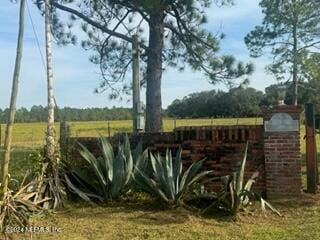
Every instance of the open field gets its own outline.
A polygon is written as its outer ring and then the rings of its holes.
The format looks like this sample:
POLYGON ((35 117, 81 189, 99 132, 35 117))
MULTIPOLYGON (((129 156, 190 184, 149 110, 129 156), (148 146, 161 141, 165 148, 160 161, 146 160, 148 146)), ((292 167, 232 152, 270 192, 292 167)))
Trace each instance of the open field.
MULTIPOLYGON (((111 135, 117 132, 132 132, 132 120, 121 120, 119 121, 107 121, 85 122, 72 122, 71 127, 71 135, 75 136, 83 137, 108 136, 108 124, 109 122, 111 135)), ((17 148, 29 148, 34 149, 43 145, 43 141, 45 136, 46 127, 46 123, 18 123, 14 125, 13 140, 13 146, 17 148)), ((231 118, 229 119, 177 119, 175 124, 175 119, 164 119, 163 123, 164 125, 164 131, 172 131, 175 126, 184 126, 219 125, 237 125, 262 124, 262 118, 231 118)), ((5 129, 5 125, 1 124, 1 147, 3 145, 5 129)), ((59 137, 59 125, 57 122, 56 125, 57 137, 59 137)))
MULTIPOLYGON (((109 123, 111 135, 118 132, 132 132, 132 121, 128 120, 121 120, 119 121, 108 121, 86 122, 71 122, 71 135, 81 137, 89 137, 108 136, 108 123, 109 123)), ((13 140, 13 149, 36 149, 40 147, 44 144, 44 140, 46 128, 46 123, 18 123, 14 125, 13 140)), ((226 118, 224 119, 176 119, 178 120, 170 119, 164 119, 163 123, 164 125, 164 131, 172 131, 175 126, 201 126, 210 125, 214 126, 221 125, 262 125, 262 118, 226 118)), ((305 143, 304 139, 305 131, 304 125, 301 125, 301 150, 304 155, 305 151, 305 143)), ((1 147, 3 147, 5 129, 5 125, 1 123, 1 147)), ((57 138, 59 138, 59 123, 56 123, 56 130, 57 138)), ((319 133, 317 137, 319 139, 317 143, 320 148, 319 133)))

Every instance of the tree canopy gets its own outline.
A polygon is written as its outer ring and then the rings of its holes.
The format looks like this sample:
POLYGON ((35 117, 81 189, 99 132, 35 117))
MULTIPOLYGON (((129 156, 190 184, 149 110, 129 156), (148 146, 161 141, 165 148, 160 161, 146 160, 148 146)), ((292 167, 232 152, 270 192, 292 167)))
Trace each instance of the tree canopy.
POLYGON ((293 86, 293 104, 297 104, 298 100, 298 84, 304 80, 304 66, 311 53, 317 51, 320 46, 320 1, 316 0, 261 0, 260 6, 264 15, 262 25, 258 26, 245 37, 245 42, 250 50, 251 56, 258 57, 269 52, 273 57, 273 63, 267 67, 268 71, 275 75, 278 80, 285 80, 289 76, 288 80, 292 78, 293 86))
POLYGON ((213 91, 205 91, 191 94, 185 97, 181 100, 175 100, 172 104, 168 106, 167 112, 169 117, 188 118, 222 117, 257 117, 260 113, 260 104, 263 99, 263 92, 257 90, 253 88, 247 87, 239 87, 231 89, 227 92, 211 90, 213 91))
MULTIPOLYGON (((183 70, 188 64, 193 70, 201 71, 214 83, 223 81, 229 83, 233 80, 252 72, 252 65, 239 63, 231 56, 222 56, 217 54, 219 50, 219 44, 222 34, 214 35, 203 27, 207 20, 205 13, 212 3, 219 5, 231 4, 231 0, 136 0, 131 1, 125 0, 90 0, 86 1, 74 0, 50 0, 53 8, 53 33, 61 44, 75 41, 75 37, 70 30, 74 21, 79 21, 88 38, 82 42, 82 48, 93 51, 91 62, 100 66, 103 80, 98 91, 103 91, 107 89, 112 89, 111 96, 116 97, 121 94, 130 92, 131 85, 128 81, 127 74, 131 64, 132 58, 131 44, 133 35, 140 34, 140 44, 142 51, 142 62, 141 66, 144 77, 142 83, 146 84, 146 131, 162 131, 161 110, 161 82, 163 70, 169 66, 183 70), (65 18, 58 15, 59 10, 69 14, 71 21, 66 24, 62 24, 65 18)), ((41 8, 42 0, 36 0, 37 4, 41 8)))

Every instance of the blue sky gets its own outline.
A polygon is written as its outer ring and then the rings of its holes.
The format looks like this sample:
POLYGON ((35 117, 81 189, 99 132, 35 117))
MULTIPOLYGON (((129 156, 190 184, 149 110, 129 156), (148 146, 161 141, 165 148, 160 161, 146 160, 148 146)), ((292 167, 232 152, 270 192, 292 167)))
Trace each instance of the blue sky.
MULTIPOLYGON (((99 70, 87 60, 91 52, 86 52, 79 46, 61 47, 54 45, 54 88, 56 100, 59 107, 67 106, 76 107, 95 107, 132 106, 126 101, 109 101, 107 94, 97 94, 93 93, 94 88, 98 86, 100 81, 99 70)), ((264 68, 271 60, 266 57, 255 59, 249 58, 249 53, 243 41, 244 36, 256 25, 261 23, 262 15, 258 5, 259 0, 235 0, 235 6, 219 8, 213 5, 208 11, 209 22, 205 28, 215 33, 221 28, 222 32, 226 34, 226 38, 221 43, 221 54, 234 54, 238 60, 254 63, 256 71, 250 78, 251 86, 261 90, 275 82, 271 76, 266 74, 264 68)), ((26 13, 26 24, 24 48, 18 99, 18 107, 24 106, 28 108, 34 105, 46 105, 46 79, 45 72, 27 12, 26 13)), ((18 27, 18 5, 7 0, 3 0, 0 7, 0 108, 7 108, 9 103, 16 48, 16 42, 18 27)), ((225 89, 224 85, 215 85, 209 84, 207 79, 202 74, 188 70, 182 73, 169 69, 163 74, 162 95, 163 108, 169 105, 174 99, 183 97, 193 92, 216 89, 225 89)), ((30 0, 28 0, 29 6, 43 52, 44 52, 44 20, 30 0)), ((142 101, 146 98, 143 90, 142 101)))

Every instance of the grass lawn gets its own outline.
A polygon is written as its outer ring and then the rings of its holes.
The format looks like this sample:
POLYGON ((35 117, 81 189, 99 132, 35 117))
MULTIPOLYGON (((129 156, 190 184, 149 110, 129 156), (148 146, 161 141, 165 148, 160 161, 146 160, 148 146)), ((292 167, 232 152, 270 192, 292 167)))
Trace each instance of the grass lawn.
MULTIPOLYGON (((235 222, 228 217, 211 216, 203 217, 199 216, 195 213, 181 209, 171 210, 160 208, 153 203, 144 202, 123 204, 119 203, 115 203, 100 207, 89 207, 82 204, 77 204, 69 205, 66 211, 50 215, 33 217, 32 222, 33 226, 53 226, 61 229, 61 233, 42 233, 34 234, 32 239, 45 240, 81 240, 138 239, 163 239, 184 240, 188 239, 193 240, 197 239, 242 240, 315 240, 320 239, 320 196, 305 196, 300 199, 272 202, 281 211, 284 216, 280 217, 273 215, 269 212, 267 216, 262 215, 258 210, 254 211, 252 215, 242 213, 239 220, 235 222)), ((26 235, 21 234, 17 234, 15 239, 28 239, 26 235)))

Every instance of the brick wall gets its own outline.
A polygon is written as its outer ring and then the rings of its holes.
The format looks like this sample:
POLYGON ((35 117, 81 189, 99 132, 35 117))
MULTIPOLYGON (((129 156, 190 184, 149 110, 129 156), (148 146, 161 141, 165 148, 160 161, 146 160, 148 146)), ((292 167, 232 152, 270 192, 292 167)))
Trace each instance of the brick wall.
MULTIPOLYGON (((265 180, 265 176, 263 130, 263 126, 259 125, 255 126, 218 126, 184 127, 176 128, 173 132, 165 133, 142 133, 138 135, 130 135, 130 141, 134 146, 140 141, 152 151, 157 151, 164 153, 168 147, 174 154, 180 147, 183 149, 182 156, 185 167, 193 162, 206 158, 203 170, 214 170, 214 176, 221 176, 226 175, 238 170, 242 159, 246 142, 249 142, 248 158, 246 168, 246 178, 249 178, 258 169, 260 174, 257 182, 254 187, 256 191, 265 194, 266 190, 265 180)), ((71 147, 76 141, 80 142, 91 150, 98 157, 101 151, 97 138, 72 138, 68 140, 71 147)), ((77 151, 76 147, 72 147, 69 157, 74 164, 81 164, 81 157, 77 151)), ((218 190, 221 186, 221 182, 217 181, 210 184, 213 189, 218 190)), ((118 135, 110 140, 116 145, 124 135, 118 135)))
MULTIPOLYGON (((134 147, 141 140, 145 148, 147 147, 152 151, 157 151, 164 153, 168 147, 174 154, 180 147, 183 149, 182 156, 185 167, 189 165, 193 162, 206 158, 203 170, 214 170, 214 176, 221 176, 229 174, 239 169, 245 145, 248 140, 249 144, 248 156, 246 168, 246 178, 249 178, 257 169, 260 174, 257 182, 254 186, 255 190, 270 198, 277 197, 284 197, 299 196, 302 188, 301 179, 301 168, 300 135, 299 126, 293 130, 285 131, 281 130, 271 131, 267 130, 267 126, 258 125, 256 126, 220 126, 182 127, 176 128, 173 132, 163 133, 141 133, 138 135, 130 135, 130 141, 134 147)), ((68 149, 61 155, 66 157, 74 164, 83 164, 82 159, 77 149, 77 141, 84 145, 98 157, 101 152, 100 146, 98 138, 68 138, 64 141, 67 147, 61 149, 68 149)), ((280 113, 289 114, 292 120, 299 121, 300 113, 302 109, 296 106, 289 106, 286 105, 263 109, 263 113, 264 123, 271 120, 275 114, 280 113)), ((110 139, 114 146, 124 137, 120 134, 110 139)), ((211 187, 216 190, 222 186, 219 182, 212 182, 211 187)))

